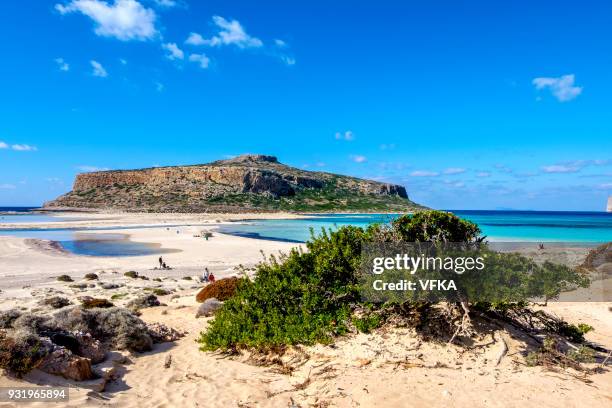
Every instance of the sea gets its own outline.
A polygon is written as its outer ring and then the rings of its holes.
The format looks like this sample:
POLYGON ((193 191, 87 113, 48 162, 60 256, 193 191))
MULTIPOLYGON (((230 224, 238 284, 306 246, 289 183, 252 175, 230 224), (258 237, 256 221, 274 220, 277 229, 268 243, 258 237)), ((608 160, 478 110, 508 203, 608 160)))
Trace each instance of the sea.
MULTIPOLYGON (((612 213, 598 212, 521 211, 447 210, 460 217, 476 223, 489 242, 511 242, 570 243, 574 245, 594 246, 598 244, 612 241, 612 213)), ((118 236, 97 237, 94 239, 83 230, 56 228, 42 230, 29 227, 28 223, 45 222, 70 221, 70 218, 63 218, 43 213, 33 213, 29 207, 0 207, 0 223, 15 224, 11 229, 0 230, 0 235, 8 235, 51 240, 57 242, 67 251, 82 255, 95 256, 134 256, 155 254, 163 251, 150 245, 136 243, 118 236)), ((248 220, 222 225, 218 232, 244 237, 291 242, 306 242, 312 234, 317 235, 323 230, 333 230, 345 225, 351 225, 363 227, 373 223, 389 223, 399 214, 319 214, 300 219, 248 220)), ((129 231, 129 227, 121 229, 129 231)))
MULTIPOLYGON (((460 217, 476 223, 489 241, 508 242, 537 242, 600 243, 612 241, 612 214, 603 212, 520 211, 448 210, 460 217)), ((398 216, 397 214, 322 214, 301 219, 281 220, 256 220, 231 224, 221 227, 220 232, 247 237, 298 242, 306 242, 312 233, 317 234, 323 229, 334 229, 344 225, 366 226, 373 223, 388 223, 398 216)))

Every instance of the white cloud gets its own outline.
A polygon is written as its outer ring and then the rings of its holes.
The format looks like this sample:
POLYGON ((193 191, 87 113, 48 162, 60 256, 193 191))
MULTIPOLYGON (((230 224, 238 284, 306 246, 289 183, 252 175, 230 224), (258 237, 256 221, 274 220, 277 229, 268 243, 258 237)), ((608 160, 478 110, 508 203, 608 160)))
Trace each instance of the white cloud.
POLYGON ((363 163, 367 161, 367 159, 365 156, 361 155, 351 155, 350 157, 352 161, 353 161, 356 163, 363 163))
POLYGON ((491 173, 487 172, 479 172, 475 175, 478 177, 490 177, 491 175, 491 173))
POLYGON ((567 165, 559 164, 561 165, 555 165, 543 166, 542 169, 545 173, 573 173, 579 171, 581 167, 569 164, 567 165))
POLYGON ((69 71, 70 67, 68 63, 67 64, 63 58, 57 58, 53 61, 55 61, 60 71, 69 71))
POLYGON ((123 41, 136 40, 143 41, 155 38, 158 34, 155 24, 157 16, 153 10, 145 7, 136 0, 115 0, 111 5, 109 2, 101 0, 73 0, 65 4, 56 4, 55 8, 60 14, 80 13, 92 19, 96 23, 95 32, 98 36, 113 37, 123 41))
POLYGON ((568 75, 564 75, 560 77, 542 77, 534 78, 532 82, 536 89, 540 90, 545 89, 549 89, 554 97, 558 99, 561 102, 566 102, 574 99, 582 93, 583 88, 575 85, 575 77, 572 73, 568 75))
POLYGON ((544 166, 542 167, 542 171, 546 173, 574 173, 579 171, 588 166, 603 166, 611 164, 612 162, 611 160, 576 160, 544 166))
POLYGON ((465 173, 467 170, 464 168, 448 168, 444 170, 443 173, 447 175, 451 175, 465 173))
POLYGON ((355 137, 352 131, 348 130, 349 131, 341 132, 336 132, 335 134, 335 138, 336 140, 353 141, 355 137))
POLYGON ((280 48, 283 48, 287 46, 287 43, 284 41, 279 39, 275 39, 274 42, 275 45, 280 48))
POLYGON ((127 65, 127 60, 126 60, 122 58, 119 59, 119 60, 122 65, 127 65))
POLYGON ((15 189, 16 187, 15 185, 11 184, 0 184, 0 189, 15 189))
POLYGON ((259 39, 248 35, 242 25, 236 20, 229 21, 220 16, 213 16, 213 22, 219 29, 216 35, 215 35, 209 39, 204 39, 196 33, 192 33, 188 39, 192 39, 191 45, 194 41, 200 43, 196 45, 221 46, 225 46, 234 45, 240 48, 258 48, 263 46, 263 42, 259 39))
POLYGON ((210 59, 204 54, 191 54, 189 57, 189 61, 198 63, 199 65, 202 69, 206 69, 208 68, 210 63, 210 59))
POLYGON ((162 92, 165 88, 164 84, 160 83, 161 82, 157 82, 155 83, 156 87, 156 91, 158 92, 162 92))
POLYGON ((156 5, 162 7, 166 8, 170 8, 174 7, 178 5, 178 2, 175 0, 153 0, 156 5))
POLYGON ((599 189, 612 189, 612 183, 603 183, 598 186, 599 189))
POLYGON ((169 52, 169 54, 165 56, 171 60, 178 60, 176 59, 183 60, 184 58, 184 52, 178 47, 176 43, 164 43, 166 44, 162 44, 162 48, 167 51, 169 52))
POLYGON ((198 46, 196 45, 202 45, 206 43, 206 41, 199 33, 191 32, 185 42, 186 44, 198 46))
POLYGON ((279 57, 280 58, 282 62, 289 66, 292 66, 296 64, 296 60, 295 58, 283 55, 279 57))
POLYGON ((25 144, 14 144, 10 145, 2 141, 0 141, 0 149, 10 149, 16 151, 36 151, 38 150, 36 146, 25 144))
POLYGON ((434 177, 439 176, 439 173, 437 172, 427 171, 421 170, 417 170, 410 173, 410 176, 415 177, 434 177))
POLYGON ((37 151, 38 149, 34 146, 29 145, 25 144, 13 144, 12 146, 11 144, 11 149, 17 151, 37 151))
POLYGON ((110 169, 105 167, 101 167, 86 165, 80 165, 82 166, 77 166, 77 169, 85 172, 89 172, 106 171, 110 169))
POLYGON ((98 62, 94 60, 91 60, 90 63, 93 69, 92 74, 94 76, 103 78, 108 76, 108 74, 104 67, 98 62))

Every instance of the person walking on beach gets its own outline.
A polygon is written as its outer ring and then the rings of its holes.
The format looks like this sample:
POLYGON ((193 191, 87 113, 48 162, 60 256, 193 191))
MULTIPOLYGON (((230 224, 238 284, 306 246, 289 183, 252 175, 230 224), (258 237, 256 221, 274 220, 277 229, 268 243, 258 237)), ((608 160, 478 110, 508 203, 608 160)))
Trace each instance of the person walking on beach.
POLYGON ((159 268, 162 269, 163 264, 163 260, 162 256, 160 256, 158 262, 159 260, 159 268))
POLYGON ((203 282, 209 282, 209 278, 210 274, 208 268, 205 268, 205 271, 202 277, 203 278, 203 282))

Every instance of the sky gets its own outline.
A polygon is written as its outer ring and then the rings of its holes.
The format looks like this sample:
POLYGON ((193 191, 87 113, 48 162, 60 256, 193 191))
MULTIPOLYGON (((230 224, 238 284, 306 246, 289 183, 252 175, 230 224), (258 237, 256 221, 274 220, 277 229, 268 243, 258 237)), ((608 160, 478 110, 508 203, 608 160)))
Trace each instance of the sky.
POLYGON ((611 1, 362 1, 106 0, 3 1, 0 17, 0 186, 0 206, 36 206, 70 190, 76 174, 88 171, 204 163, 245 153, 271 154, 286 164, 306 169, 351 175, 405 185, 411 199, 428 207, 447 209, 603 210, 612 191, 612 23, 611 1))

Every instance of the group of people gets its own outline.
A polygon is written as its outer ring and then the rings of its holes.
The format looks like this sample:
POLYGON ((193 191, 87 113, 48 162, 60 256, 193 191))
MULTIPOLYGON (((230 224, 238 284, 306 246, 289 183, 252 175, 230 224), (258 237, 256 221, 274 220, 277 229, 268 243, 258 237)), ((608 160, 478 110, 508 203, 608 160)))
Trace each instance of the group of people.
POLYGON ((215 277, 214 274, 209 272, 208 268, 205 268, 205 271, 202 276, 202 281, 205 282, 209 282, 211 283, 215 281, 215 277))
MULTIPOLYGON (((209 282, 211 283, 215 281, 215 277, 214 274, 209 272, 208 268, 205 268, 205 272, 202 275, 202 281, 207 283, 209 282)), ((158 260, 160 269, 171 269, 166 263, 163 259, 161 255, 158 260)))
POLYGON ((159 264, 159 268, 162 269, 167 270, 171 269, 165 262, 161 256, 160 256, 158 260, 159 264))

